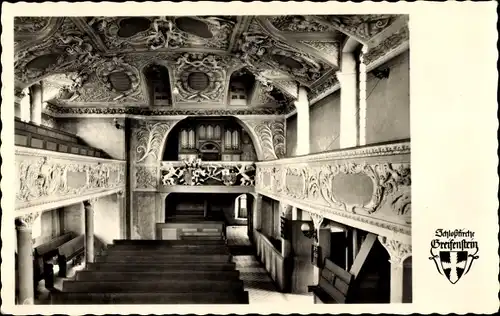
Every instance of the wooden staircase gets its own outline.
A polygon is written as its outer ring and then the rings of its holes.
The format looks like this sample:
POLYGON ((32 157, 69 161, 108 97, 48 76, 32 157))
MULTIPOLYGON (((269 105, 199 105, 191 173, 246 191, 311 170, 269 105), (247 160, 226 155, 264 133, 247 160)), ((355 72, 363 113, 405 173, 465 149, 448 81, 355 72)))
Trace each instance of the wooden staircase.
POLYGON ((195 239, 197 240, 115 240, 114 244, 109 246, 106 252, 97 257, 95 263, 88 264, 85 270, 76 272, 74 280, 64 281, 62 292, 52 293, 51 299, 53 304, 248 304, 248 294, 243 287, 243 283, 239 278, 239 271, 236 270, 224 240, 195 239))

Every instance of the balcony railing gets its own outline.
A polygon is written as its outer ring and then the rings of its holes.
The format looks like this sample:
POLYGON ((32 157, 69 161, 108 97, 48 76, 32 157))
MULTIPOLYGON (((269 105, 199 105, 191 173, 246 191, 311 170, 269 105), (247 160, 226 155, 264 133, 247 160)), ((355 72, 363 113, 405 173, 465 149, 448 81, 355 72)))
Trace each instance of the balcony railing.
POLYGON ((37 211, 69 205, 87 199, 114 193, 125 189, 125 171, 126 163, 122 161, 77 155, 16 146, 15 151, 15 175, 16 199, 16 211, 37 211))
POLYGON ((411 227, 411 184, 410 161, 410 141, 400 141, 393 143, 361 147, 330 152, 257 163, 255 191, 262 194, 296 207, 351 226, 385 235, 396 233, 410 235, 411 227))
POLYGON ((160 171, 160 185, 167 186, 185 185, 189 186, 208 185, 241 186, 254 186, 255 180, 255 164, 252 162, 233 162, 213 161, 188 160, 184 161, 165 161, 161 162, 160 171))

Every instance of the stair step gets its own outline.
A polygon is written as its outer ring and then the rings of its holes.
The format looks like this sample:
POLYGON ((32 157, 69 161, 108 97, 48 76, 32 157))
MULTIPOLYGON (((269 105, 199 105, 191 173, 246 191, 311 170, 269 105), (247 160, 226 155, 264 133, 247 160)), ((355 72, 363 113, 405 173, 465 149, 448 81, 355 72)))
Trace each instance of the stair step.
POLYGON ((152 247, 157 246, 186 245, 225 245, 225 241, 203 240, 198 240, 195 242, 191 242, 179 240, 115 240, 114 243, 115 246, 120 245, 139 245, 147 247, 150 246, 152 247))
POLYGON ((189 293, 81 293, 57 292, 51 294, 51 303, 54 304, 248 304, 248 292, 244 291, 235 293, 221 292, 189 293))
POLYGON ((183 248, 160 249, 128 249, 112 248, 108 248, 103 254, 110 255, 116 254, 123 255, 150 255, 160 256, 182 254, 190 254, 194 255, 201 254, 229 254, 229 250, 225 247, 218 248, 192 247, 181 247, 183 248))
POLYGON ((197 263, 141 263, 143 262, 129 264, 102 262, 98 262, 96 263, 89 263, 87 266, 87 271, 100 271, 123 272, 146 272, 153 271, 157 272, 182 270, 201 271, 228 271, 235 270, 235 263, 231 262, 223 263, 205 263, 201 264, 197 263))
POLYGON ((157 263, 161 262, 170 263, 178 262, 189 263, 223 263, 231 261, 231 255, 217 255, 203 254, 199 255, 189 254, 180 254, 164 256, 146 255, 141 255, 123 256, 118 254, 118 255, 99 256, 95 258, 95 262, 112 262, 130 264, 128 263, 149 262, 153 262, 157 263))
POLYGON ((75 280, 80 281, 135 281, 170 280, 175 280, 179 281, 190 280, 239 280, 239 270, 229 271, 199 271, 177 270, 178 271, 162 272, 119 272, 97 271, 78 271, 75 276, 75 280))
POLYGON ((205 236, 187 235, 182 235, 180 236, 181 240, 189 241, 206 240, 216 241, 217 240, 223 240, 223 237, 221 236, 205 236))
POLYGON ((155 280, 151 281, 99 281, 95 282, 89 281, 63 281, 63 292, 77 292, 118 293, 130 292, 149 293, 175 293, 198 292, 216 291, 214 292, 226 291, 230 292, 239 290, 243 292, 243 282, 240 280, 219 280, 215 281, 197 280, 184 280, 182 283, 177 280, 155 280))

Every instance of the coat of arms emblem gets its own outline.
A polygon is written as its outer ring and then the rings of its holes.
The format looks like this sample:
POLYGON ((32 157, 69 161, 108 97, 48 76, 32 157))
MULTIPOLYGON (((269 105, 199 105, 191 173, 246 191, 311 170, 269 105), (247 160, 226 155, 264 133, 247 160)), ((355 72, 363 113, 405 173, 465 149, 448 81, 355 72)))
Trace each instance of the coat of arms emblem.
POLYGON ((433 260, 439 273, 443 275, 453 284, 457 283, 464 275, 468 273, 474 260, 478 258, 478 242, 473 240, 475 233, 470 231, 460 230, 449 230, 437 229, 435 235, 436 238, 431 241, 431 256, 429 259, 433 260))

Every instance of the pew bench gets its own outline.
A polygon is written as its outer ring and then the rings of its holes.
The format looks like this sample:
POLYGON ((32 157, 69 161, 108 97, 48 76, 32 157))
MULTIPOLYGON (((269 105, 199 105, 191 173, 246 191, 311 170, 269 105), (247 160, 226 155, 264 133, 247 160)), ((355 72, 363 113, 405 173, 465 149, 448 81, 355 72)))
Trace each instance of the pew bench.
POLYGON ((325 259, 323 267, 320 271, 320 278, 318 284, 319 285, 309 286, 309 292, 312 292, 314 296, 314 304, 341 304, 350 303, 352 299, 352 285, 354 276, 337 265, 328 259, 325 259))
POLYGON ((85 235, 80 235, 63 244, 57 248, 57 260, 59 267, 59 277, 66 277, 68 268, 68 263, 75 265, 75 263, 80 263, 84 256, 85 250, 85 235))
POLYGON ((58 254, 57 248, 74 238, 74 233, 68 233, 54 238, 48 242, 35 247, 33 256, 34 264, 34 278, 35 288, 39 281, 43 279, 45 280, 45 286, 48 290, 53 287, 54 279, 53 267, 54 263, 54 258, 56 258, 58 254))

